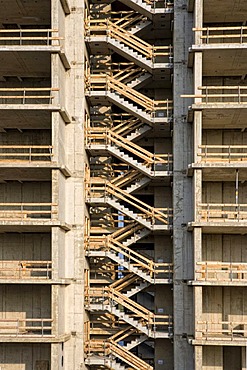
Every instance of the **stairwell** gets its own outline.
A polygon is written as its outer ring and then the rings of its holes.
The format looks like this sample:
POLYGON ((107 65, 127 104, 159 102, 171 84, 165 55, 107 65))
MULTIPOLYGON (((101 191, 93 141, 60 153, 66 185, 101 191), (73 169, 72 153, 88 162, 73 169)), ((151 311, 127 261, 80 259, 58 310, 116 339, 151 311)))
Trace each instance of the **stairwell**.
POLYGON ((85 183, 85 197, 90 209, 95 207, 96 214, 109 209, 112 215, 112 229, 100 232, 100 216, 97 234, 88 228, 85 234, 85 255, 96 264, 102 264, 108 284, 100 277, 95 279, 91 276, 85 289, 85 307, 90 316, 103 318, 103 329, 99 329, 100 337, 90 332, 85 347, 87 365, 123 370, 153 370, 152 366, 130 351, 136 347, 141 346, 147 341, 153 341, 158 338, 168 339, 172 337, 172 316, 168 314, 159 314, 139 303, 140 297, 154 294, 153 285, 172 284, 173 266, 171 262, 163 262, 143 254, 136 250, 136 245, 141 246, 142 241, 157 231, 168 234, 171 229, 173 211, 169 208, 156 208, 138 198, 138 193, 154 181, 169 181, 172 175, 172 155, 168 153, 155 153, 144 148, 138 143, 153 133, 157 125, 169 131, 172 118, 172 101, 168 99, 161 100, 153 99, 141 90, 155 81, 154 75, 158 76, 165 69, 168 76, 172 67, 172 49, 170 45, 152 45, 142 39, 143 35, 151 30, 155 17, 165 13, 168 17, 173 11, 172 3, 166 1, 140 0, 120 0, 133 11, 123 11, 121 15, 111 14, 104 18, 96 13, 92 16, 87 17, 85 25, 85 39, 88 45, 99 46, 99 51, 108 48, 111 55, 113 51, 125 61, 113 64, 109 69, 103 62, 97 64, 97 59, 93 70, 88 67, 86 75, 86 98, 91 107, 97 106, 100 118, 85 122, 85 147, 90 156, 114 159, 118 164, 110 177, 99 171, 93 176, 88 172, 85 183), (106 109, 107 115, 100 108, 105 105, 107 107, 117 107, 117 111, 106 109), (111 328, 115 334, 102 339, 111 328))

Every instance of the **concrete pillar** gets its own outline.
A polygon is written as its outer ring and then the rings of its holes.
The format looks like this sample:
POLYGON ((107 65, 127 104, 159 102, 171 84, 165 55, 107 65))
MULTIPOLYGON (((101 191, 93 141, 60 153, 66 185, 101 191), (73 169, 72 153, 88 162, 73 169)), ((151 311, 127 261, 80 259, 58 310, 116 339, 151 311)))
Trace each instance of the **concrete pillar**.
MULTIPOLYGON (((202 337, 202 333, 200 332, 196 332, 197 329, 200 330, 202 325, 198 324, 198 321, 202 321, 202 287, 200 286, 195 286, 194 289, 194 329, 195 337, 196 339, 200 339, 202 337)), ((197 369, 199 370, 199 368, 197 369)))
MULTIPOLYGON (((200 95, 202 94, 202 90, 198 89, 203 85, 203 81, 202 79, 203 73, 202 69, 203 65, 202 66, 203 60, 203 56, 202 52, 196 52, 194 56, 194 94, 196 95, 200 95)), ((195 98, 195 103, 199 103, 203 100, 200 98, 195 98)))
POLYGON ((247 344, 246 342, 246 346, 242 347, 241 348, 242 362, 241 360, 242 364, 241 370, 247 370, 247 344))
POLYGON ((200 221, 200 217, 198 212, 199 208, 199 204, 203 203, 202 202, 202 170, 200 169, 194 171, 193 184, 193 194, 194 200, 193 198, 194 214, 194 222, 198 222, 200 221))
MULTIPOLYGON (((197 28, 202 28, 203 26, 203 0, 195 0, 194 13, 194 27, 197 28)), ((202 39, 201 38, 202 32, 195 32, 195 44, 200 44, 202 43, 202 39)))
POLYGON ((195 361, 195 370, 202 370, 203 362, 203 349, 202 351, 203 347, 201 346, 195 346, 194 352, 195 350, 195 357, 194 355, 195 361))
POLYGON ((51 252, 52 258, 52 278, 53 280, 57 280, 59 275, 59 251, 60 247, 58 243, 58 228, 53 228, 51 232, 51 244, 52 254, 51 252))
POLYGON ((194 244, 194 280, 196 277, 196 272, 195 272, 197 268, 197 262, 200 262, 202 259, 202 229, 200 228, 194 228, 193 234, 194 244))
POLYGON ((199 147, 202 143, 202 111, 195 111, 194 114, 194 123, 193 128, 194 132, 193 133, 194 137, 193 135, 194 157, 194 163, 202 162, 201 161, 201 157, 198 155, 201 153, 201 149, 199 147))

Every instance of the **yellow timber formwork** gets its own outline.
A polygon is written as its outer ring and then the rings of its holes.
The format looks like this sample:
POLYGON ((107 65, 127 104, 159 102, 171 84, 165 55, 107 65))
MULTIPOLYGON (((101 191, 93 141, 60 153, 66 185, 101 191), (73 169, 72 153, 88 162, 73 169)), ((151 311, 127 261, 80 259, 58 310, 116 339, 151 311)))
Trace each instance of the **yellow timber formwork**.
POLYGON ((170 238, 173 219, 172 215, 170 185, 173 163, 170 129, 173 109, 171 86, 172 52, 170 26, 172 4, 168 2, 141 1, 137 8, 131 1, 124 5, 118 0, 113 6, 110 2, 99 6, 92 2, 87 6, 85 21, 85 37, 88 54, 85 63, 85 91, 88 104, 84 128, 85 145, 88 155, 85 183, 85 200, 88 205, 84 242, 88 265, 85 276, 85 307, 88 313, 88 317, 85 323, 85 352, 87 365, 115 369, 151 370, 155 368, 156 356, 152 343, 161 338, 163 345, 172 338, 172 304, 170 284, 173 280, 173 268, 170 238), (152 33, 151 28, 157 31, 163 22, 169 30, 159 41, 152 33), (169 300, 161 302, 156 293, 164 290, 168 292, 169 300), (161 13, 168 14, 167 19, 161 21, 156 15, 161 13), (169 245, 158 246, 156 240, 167 240, 169 245))

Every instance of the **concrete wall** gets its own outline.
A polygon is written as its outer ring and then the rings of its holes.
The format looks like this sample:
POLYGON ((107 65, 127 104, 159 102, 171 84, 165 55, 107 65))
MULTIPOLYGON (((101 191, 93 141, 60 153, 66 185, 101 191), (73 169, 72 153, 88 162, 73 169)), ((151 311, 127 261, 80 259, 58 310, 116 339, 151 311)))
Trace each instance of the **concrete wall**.
POLYGON ((20 234, 14 233, 8 233, 6 234, 0 234, 0 261, 9 260, 34 260, 38 261, 47 260, 51 260, 51 239, 49 233, 24 233, 20 234))
POLYGON ((25 318, 29 319, 34 318, 51 318, 51 297, 50 286, 46 285, 22 285, 22 289, 17 285, 0 285, 0 314, 1 318, 9 318, 7 319, 16 318, 25 318))
POLYGON ((192 180, 186 176, 188 165, 191 161, 192 147, 192 126, 186 122, 187 113, 190 100, 181 99, 181 94, 188 94, 193 92, 193 86, 192 71, 187 68, 188 49, 192 42, 192 31, 193 23, 192 14, 187 13, 187 1, 183 0, 177 0, 174 4, 174 37, 173 41, 174 49, 174 75, 173 90, 174 110, 173 133, 173 151, 174 155, 173 178, 173 198, 174 220, 173 224, 174 272, 174 370, 194 370, 193 347, 188 344, 187 335, 192 335, 193 321, 193 305, 192 288, 188 287, 185 280, 192 277, 193 262, 192 250, 192 235, 188 233, 186 225, 192 218, 192 180))
MULTIPOLYGON (((231 181, 227 182, 203 182, 202 193, 202 198, 204 203, 231 203, 235 204, 236 200, 236 196, 235 189, 236 186, 235 182, 229 182, 231 181)), ((239 186, 239 203, 245 203, 246 201, 247 184, 245 183, 240 183, 239 186)))
POLYGON ((1 370, 50 370, 50 344, 28 344, 4 343, 0 343, 0 366, 1 370))
POLYGON ((157 339, 156 341, 155 354, 155 360, 156 358, 155 365, 155 369, 158 370, 164 370, 162 369, 172 370, 174 369, 173 348, 173 347, 172 343, 168 340, 162 339, 157 339))
POLYGON ((203 130, 202 139, 202 144, 205 145, 246 145, 247 143, 247 132, 240 130, 233 130, 227 129, 229 130, 222 130, 218 129, 216 130, 203 130))
POLYGON ((247 293, 244 287, 238 287, 203 287, 202 291, 203 303, 203 310, 202 321, 212 321, 216 322, 221 321, 225 321, 246 322, 247 314, 247 308, 246 303, 247 297, 247 293))
POLYGON ((52 140, 54 155, 53 159, 57 161, 58 162, 60 166, 66 166, 68 167, 66 151, 65 152, 66 140, 66 126, 61 116, 58 112, 52 114, 52 140))
POLYGON ((202 350, 202 370, 216 370, 214 369, 220 370, 224 369, 225 370, 246 370, 245 363, 245 347, 238 347, 208 346, 204 346, 202 350))
POLYGON ((204 261, 208 260, 209 261, 237 262, 246 262, 247 256, 247 237, 244 235, 217 235, 203 234, 202 243, 202 260, 204 261))
POLYGON ((46 203, 51 202, 51 184, 49 181, 43 182, 24 182, 22 183, 15 181, 9 182, 4 184, 0 184, 0 202, 12 203, 13 202, 42 203, 42 202, 46 203))

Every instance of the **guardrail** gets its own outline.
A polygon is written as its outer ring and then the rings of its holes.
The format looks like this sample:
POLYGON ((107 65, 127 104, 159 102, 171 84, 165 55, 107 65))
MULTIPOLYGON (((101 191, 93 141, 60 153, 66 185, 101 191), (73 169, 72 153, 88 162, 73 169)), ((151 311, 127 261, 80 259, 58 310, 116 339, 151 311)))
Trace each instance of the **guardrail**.
POLYGON ((160 113, 167 117, 171 116, 171 113, 173 109, 173 101, 168 99, 158 101, 150 98, 141 93, 134 89, 126 85, 113 77, 106 75, 101 74, 99 75, 91 75, 87 77, 86 83, 86 87, 88 94, 92 91, 113 91, 120 95, 121 95, 134 102, 144 108, 145 111, 157 116, 160 113))
POLYGON ((124 362, 131 366, 131 369, 140 370, 138 369, 147 370, 153 370, 153 367, 125 348, 117 343, 110 340, 106 341, 100 340, 91 340, 85 343, 85 351, 88 356, 92 354, 96 354, 101 357, 116 356, 124 362))
POLYGON ((85 251, 98 251, 111 252, 117 255, 121 255, 124 262, 128 262, 142 271, 150 275, 153 279, 162 277, 172 281, 173 271, 173 263, 157 263, 139 253, 124 245, 115 239, 110 236, 103 237, 101 236, 90 236, 87 238, 85 238, 85 251))
POLYGON ((23 337, 23 336, 34 337, 41 337, 52 336, 52 325, 53 319, 46 318, 42 319, 25 319, 19 318, 21 319, 0 319, 0 336, 23 337))
POLYGON ((200 220, 200 221, 205 222, 213 221, 217 222, 218 221, 222 222, 229 221, 243 221, 247 220, 247 204, 226 204, 218 203, 220 204, 212 203, 204 203, 206 204, 200 203, 202 204, 198 204, 198 212, 200 220))
POLYGON ((59 36, 58 30, 54 29, 21 29, 0 29, 0 46, 5 45, 11 46, 18 45, 22 46, 33 45, 44 46, 42 45, 51 46, 59 46, 60 42, 63 38, 59 36))
POLYGON ((201 157, 201 162, 210 162, 208 163, 217 162, 215 163, 220 162, 226 163, 225 162, 229 163, 234 162, 246 162, 247 160, 247 145, 199 145, 199 149, 198 156, 201 157))
POLYGON ((114 306, 114 302, 123 306, 128 310, 133 311, 133 317, 139 317, 142 321, 142 325, 147 327, 153 330, 158 330, 157 326, 158 327, 166 327, 167 330, 170 331, 172 324, 172 315, 157 315, 150 311, 148 309, 129 298, 125 295, 110 287, 97 288, 93 288, 85 289, 85 298, 86 304, 101 304, 102 307, 111 305, 114 306))
POLYGON ((197 321, 196 330, 195 328, 196 340, 198 337, 198 335, 203 339, 215 341, 242 341, 246 344, 247 331, 247 327, 246 322, 230 321, 197 321))
POLYGON ((31 220, 33 221, 41 219, 51 219, 53 215, 57 215, 57 203, 0 203, 0 220, 10 221, 17 220, 27 220, 25 221, 31 220))
POLYGON ((166 46, 157 46, 151 45, 145 41, 129 32, 123 28, 107 19, 93 19, 89 17, 89 18, 85 20, 85 32, 87 37, 94 36, 107 36, 117 40, 131 48, 139 53, 144 57, 145 57, 153 62, 159 57, 165 58, 167 63, 171 63, 173 58, 172 49, 172 45, 166 46))
POLYGON ((32 261, 4 260, 0 260, 0 279, 51 279, 52 267, 52 261, 32 261))
POLYGON ((158 8, 162 7, 163 8, 173 8, 174 4, 173 0, 141 0, 143 1, 147 4, 152 6, 154 8, 158 8))
POLYGON ((19 88, 0 88, 0 104, 52 104, 52 100, 56 97, 53 93, 60 91, 58 88, 30 88, 23 87, 19 88))
POLYGON ((51 161, 53 156, 53 146, 49 145, 0 145, 0 162, 5 161, 11 162, 15 161, 27 161, 31 162, 36 161, 42 162, 45 161, 51 161))
POLYGON ((247 263, 228 262, 208 261, 196 262, 196 281, 210 281, 225 282, 223 281, 230 282, 247 282, 247 263))
POLYGON ((197 101, 198 104, 218 104, 227 103, 226 108, 230 107, 231 104, 240 104, 247 103, 247 86, 201 86, 197 89, 202 91, 202 94, 191 94, 181 95, 182 98, 190 98, 199 99, 202 101, 197 101))
POLYGON ((241 44, 247 42, 247 26, 238 26, 234 27, 212 27, 192 28, 195 33, 195 34, 199 34, 201 39, 202 43, 211 44, 233 43, 237 43, 241 44))
MULTIPOLYGON (((165 165, 166 169, 171 170, 173 162, 173 155, 169 153, 165 154, 158 154, 152 153, 143 148, 131 141, 125 138, 120 135, 109 129, 103 128, 90 128, 85 130, 86 145, 90 148, 90 145, 111 145, 123 148, 130 152, 136 156, 140 159, 144 161, 144 165, 148 166, 153 165, 155 170, 159 171, 159 167, 154 165, 165 165)), ((162 167, 160 170, 164 170, 162 167)))
POLYGON ((156 208, 149 205, 145 203, 123 190, 112 184, 108 182, 95 182, 91 181, 86 183, 86 195, 89 199, 94 198, 102 197, 103 198, 116 198, 121 201, 127 202, 128 204, 142 212, 142 213, 136 215, 142 217, 148 221, 150 221, 153 226, 158 222, 161 222, 161 224, 169 225, 172 217, 172 208, 156 208))

